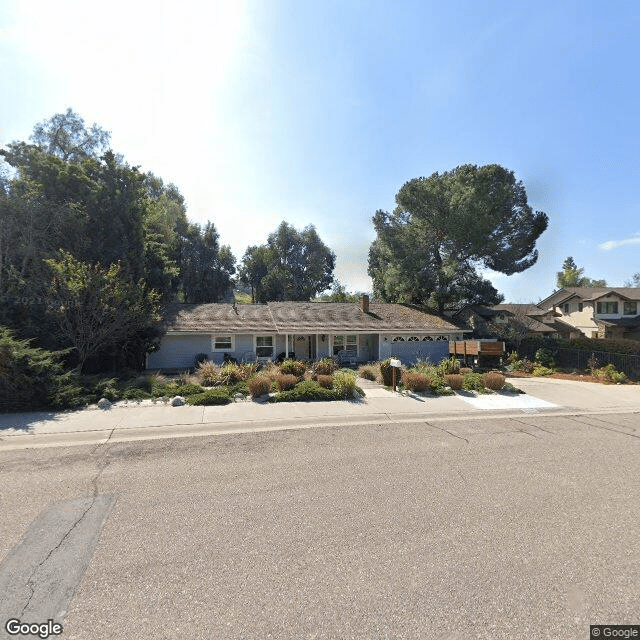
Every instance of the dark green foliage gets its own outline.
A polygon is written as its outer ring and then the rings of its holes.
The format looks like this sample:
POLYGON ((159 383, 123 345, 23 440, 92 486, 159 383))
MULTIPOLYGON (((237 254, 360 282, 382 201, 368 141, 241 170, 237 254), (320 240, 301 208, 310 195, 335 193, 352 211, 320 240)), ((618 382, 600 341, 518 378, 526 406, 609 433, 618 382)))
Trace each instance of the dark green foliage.
POLYGON ((375 212, 373 220, 377 235, 369 254, 369 275, 373 278, 375 294, 389 302, 409 302, 437 307, 441 313, 449 303, 494 304, 501 301, 501 297, 489 281, 482 278, 476 271, 476 267, 484 267, 510 275, 527 269, 536 262, 538 255, 534 244, 548 226, 547 214, 530 209, 523 183, 516 180, 514 174, 498 165, 477 166, 463 165, 449 172, 432 174, 429 178, 417 178, 405 183, 396 196, 397 207, 392 214, 382 211, 375 212))
POLYGON ((12 331, 5 327, 0 327, 0 411, 13 411, 41 409, 50 406, 53 401, 58 402, 65 397, 77 394, 71 374, 64 375, 61 361, 62 353, 54 353, 38 348, 31 347, 29 340, 19 340, 15 338, 12 331))
POLYGON ((243 258, 243 264, 240 270, 240 281, 252 287, 252 299, 257 302, 276 301, 307 301, 329 287, 333 280, 333 272, 335 265, 335 255, 320 239, 312 224, 301 231, 283 221, 275 232, 269 235, 267 244, 259 247, 249 247, 243 258))
POLYGON ((537 350, 535 354, 535 361, 546 367, 555 367, 555 362, 553 352, 549 349, 542 347, 537 350))
POLYGON ((506 382, 503 387, 502 390, 504 392, 515 393, 520 394, 524 394, 525 392, 518 388, 517 388, 512 384, 508 382, 506 382))
POLYGON ((485 385, 482 374, 478 373, 468 373, 464 376, 463 389, 470 391, 477 391, 482 393, 485 389, 485 385))
POLYGON ((178 264, 180 271, 181 286, 184 303, 208 303, 219 302, 231 295, 232 285, 232 276, 235 272, 235 258, 228 246, 219 246, 219 235, 213 223, 208 222, 202 230, 198 224, 187 224, 183 221, 178 227, 178 264))
POLYGON ((343 396, 341 392, 336 390, 323 388, 316 381, 308 380, 298 384, 295 388, 289 391, 285 391, 279 392, 270 398, 270 402, 317 401, 343 400, 343 396))
POLYGON ((221 388, 209 389, 202 393, 191 395, 185 398, 187 404, 200 406, 205 405, 222 405, 229 404, 231 400, 230 394, 228 389, 224 387, 219 387, 221 388))
POLYGON ((201 393, 205 390, 203 387, 197 384, 188 383, 186 384, 181 384, 177 385, 174 395, 185 396, 201 393))

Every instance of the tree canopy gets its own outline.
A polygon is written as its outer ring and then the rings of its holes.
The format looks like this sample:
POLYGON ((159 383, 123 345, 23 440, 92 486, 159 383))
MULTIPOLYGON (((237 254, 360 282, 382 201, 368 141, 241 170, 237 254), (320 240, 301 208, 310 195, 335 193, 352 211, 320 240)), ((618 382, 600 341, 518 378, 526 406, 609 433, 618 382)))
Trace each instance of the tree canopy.
POLYGON ((396 195, 396 207, 391 214, 380 210, 372 217, 377 236, 370 249, 368 271, 373 280, 375 294, 387 302, 408 302, 436 307, 441 314, 446 306, 468 303, 496 304, 503 299, 490 282, 477 272, 481 267, 509 275, 523 271, 535 264, 539 255, 534 244, 548 226, 548 215, 529 206, 524 185, 516 179, 514 173, 496 164, 483 166, 463 165, 451 171, 414 179, 405 183, 396 195))
POLYGON ((17 140, 0 150, 0 155, 13 170, 0 173, 0 324, 11 328, 19 339, 33 338, 46 349, 72 348, 80 363, 95 354, 97 362, 105 362, 101 348, 128 360, 130 366, 139 366, 156 337, 156 305, 178 300, 189 302, 216 302, 224 300, 230 289, 236 261, 228 246, 221 246, 215 226, 211 221, 202 228, 187 221, 184 199, 176 186, 126 163, 123 158, 108 147, 109 134, 97 125, 87 128, 80 116, 69 110, 37 125, 29 143, 17 140), (102 305, 115 310, 120 330, 111 334, 94 319, 58 313, 61 306, 72 310, 72 295, 81 290, 82 281, 99 287, 103 295, 110 291, 108 304, 94 291, 85 291, 87 312, 102 305), (58 299, 67 299, 68 304, 57 304, 58 299))
POLYGON ((332 282, 336 256, 321 240, 314 226, 310 225, 299 231, 283 220, 275 232, 269 235, 266 245, 249 247, 245 253, 240 271, 240 281, 252 287, 252 297, 255 302, 278 301, 307 301, 329 287, 332 282))
POLYGON ((557 279, 556 283, 558 288, 571 287, 607 287, 606 280, 593 280, 583 275, 585 268, 579 268, 572 257, 570 256, 563 261, 562 271, 557 272, 557 279))

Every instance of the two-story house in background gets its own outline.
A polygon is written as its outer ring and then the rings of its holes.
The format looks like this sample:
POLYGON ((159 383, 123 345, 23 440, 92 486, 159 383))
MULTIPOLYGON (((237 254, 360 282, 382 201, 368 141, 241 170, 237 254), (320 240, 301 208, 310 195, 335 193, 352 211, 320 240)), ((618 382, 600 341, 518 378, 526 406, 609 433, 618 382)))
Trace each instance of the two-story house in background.
POLYGON ((558 320, 573 327, 570 338, 583 335, 590 338, 618 338, 640 340, 640 288, 613 288, 567 287, 559 290, 539 303, 538 307, 554 312, 558 320))

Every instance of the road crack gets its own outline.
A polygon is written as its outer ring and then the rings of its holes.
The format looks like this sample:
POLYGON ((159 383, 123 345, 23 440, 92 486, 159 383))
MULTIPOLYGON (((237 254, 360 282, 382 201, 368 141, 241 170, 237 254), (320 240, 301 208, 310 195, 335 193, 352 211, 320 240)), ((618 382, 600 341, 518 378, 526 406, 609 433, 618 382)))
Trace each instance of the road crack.
MULTIPOLYGON (((34 579, 42 567, 49 561, 51 557, 63 544, 76 528, 84 519, 89 511, 94 507, 96 499, 98 495, 98 483, 101 476, 109 464, 111 462, 102 455, 104 464, 100 465, 97 461, 98 468, 94 476, 90 481, 93 491, 89 505, 69 528, 56 545, 49 551, 47 555, 34 569, 27 580, 27 586, 30 590, 30 594, 19 616, 22 619, 35 594, 34 579)), ((103 443, 99 443, 91 452, 88 456, 93 457, 100 448, 106 446, 109 442, 116 428, 114 427, 107 438, 103 443)))

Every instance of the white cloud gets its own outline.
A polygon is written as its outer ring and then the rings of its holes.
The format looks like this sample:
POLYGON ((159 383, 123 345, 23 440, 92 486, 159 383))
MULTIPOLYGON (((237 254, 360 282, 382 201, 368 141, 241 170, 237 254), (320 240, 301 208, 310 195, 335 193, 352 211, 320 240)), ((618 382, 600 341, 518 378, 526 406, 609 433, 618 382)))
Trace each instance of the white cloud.
POLYGON ((632 245, 640 245, 640 233, 635 233, 630 237, 622 240, 616 241, 613 240, 607 241, 598 245, 598 248, 607 251, 618 248, 623 246, 632 245))

